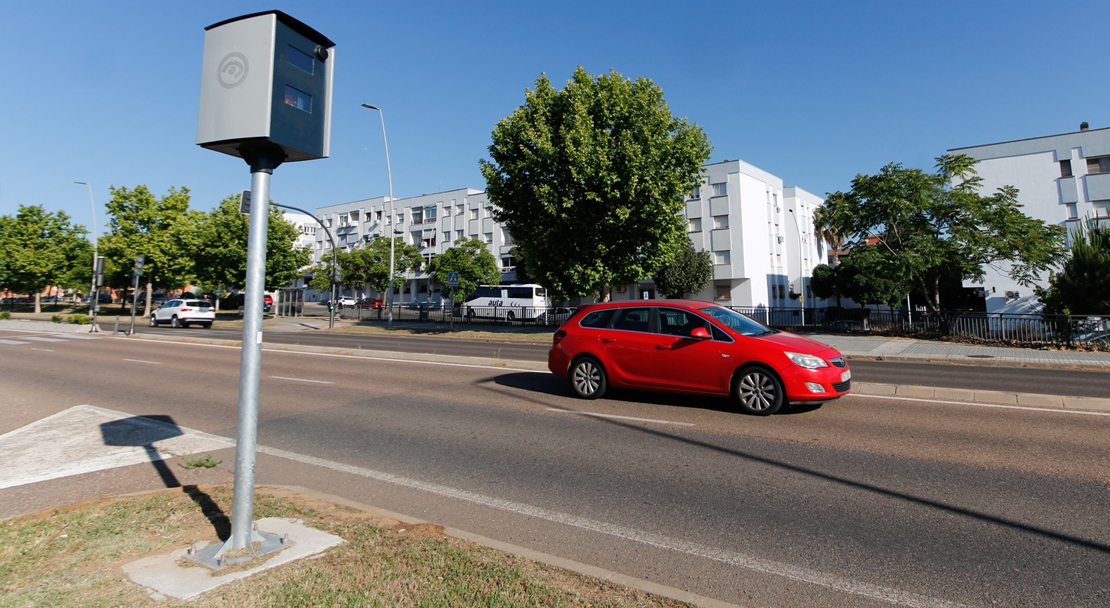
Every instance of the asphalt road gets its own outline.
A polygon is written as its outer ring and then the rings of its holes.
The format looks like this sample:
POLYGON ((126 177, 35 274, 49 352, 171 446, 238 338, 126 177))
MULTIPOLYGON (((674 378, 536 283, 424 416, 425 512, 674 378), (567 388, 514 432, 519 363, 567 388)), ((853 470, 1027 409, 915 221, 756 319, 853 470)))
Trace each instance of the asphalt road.
MULTIPOLYGON (((1009 392, 1095 397, 1110 397, 1110 375, 1105 371, 1008 367, 989 365, 959 365, 943 363, 922 363, 852 359, 850 363, 855 381, 951 388, 990 390, 1009 392)), ((409 335, 351 334, 306 331, 289 333, 267 332, 265 338, 266 342, 406 352, 488 357, 546 362, 550 335, 545 333, 536 334, 534 343, 454 338, 441 338, 409 335)), ((187 334, 230 340, 241 340, 241 330, 189 330, 187 334)), ((183 331, 165 327, 151 328, 143 326, 137 331, 165 333, 183 331)))
MULTIPOLYGON (((263 357, 257 482, 300 485, 723 600, 749 606, 997 605, 1098 606, 1110 605, 1110 531, 1108 416, 847 397, 819 408, 764 418, 734 415, 727 400, 621 392, 595 402, 576 401, 565 384, 550 374, 267 351, 263 357)), ((106 337, 96 340, 1 346, 0 394, 5 404, 0 433, 84 402, 137 415, 167 415, 180 425, 230 437, 235 435, 239 350, 106 337)), ((3 489, 0 506, 14 494, 3 489)))

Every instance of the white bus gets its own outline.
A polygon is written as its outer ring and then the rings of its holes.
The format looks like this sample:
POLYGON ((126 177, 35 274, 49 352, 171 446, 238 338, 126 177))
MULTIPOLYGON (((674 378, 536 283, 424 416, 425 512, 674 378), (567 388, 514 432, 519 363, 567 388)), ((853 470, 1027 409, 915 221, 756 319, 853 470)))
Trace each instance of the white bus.
POLYGON ((521 285, 480 285, 475 292, 467 296, 460 306, 459 314, 469 319, 481 318, 511 321, 534 321, 544 318, 549 306, 546 289, 538 284, 523 284, 521 285))

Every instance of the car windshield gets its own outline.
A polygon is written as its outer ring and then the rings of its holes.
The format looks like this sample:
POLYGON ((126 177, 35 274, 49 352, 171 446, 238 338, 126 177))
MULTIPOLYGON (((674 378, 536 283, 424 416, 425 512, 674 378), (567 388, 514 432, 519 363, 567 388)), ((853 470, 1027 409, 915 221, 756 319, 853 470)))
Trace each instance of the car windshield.
POLYGON ((721 306, 711 306, 700 310, 704 313, 718 321, 730 329, 744 336, 756 336, 773 333, 776 331, 742 314, 721 306))

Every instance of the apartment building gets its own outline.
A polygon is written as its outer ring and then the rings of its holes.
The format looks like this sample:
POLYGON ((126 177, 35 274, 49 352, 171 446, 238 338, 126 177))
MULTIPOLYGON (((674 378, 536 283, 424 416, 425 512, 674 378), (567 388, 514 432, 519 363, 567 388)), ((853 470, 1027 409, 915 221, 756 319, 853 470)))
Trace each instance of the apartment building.
MULTIPOLYGON (((985 195, 1007 184, 1018 188, 1018 200, 1027 216, 1073 230, 1083 218, 1110 218, 1110 128, 1090 129, 1085 121, 1076 132, 952 149, 948 153, 969 155, 976 160, 976 169, 983 181, 982 190, 985 195)), ((998 268, 984 267, 986 276, 982 282, 965 282, 965 286, 977 289, 984 296, 987 312, 1031 313, 1039 310, 1041 304, 1031 288, 1015 283, 1006 273, 1008 266, 1004 263, 998 268)), ((1041 286, 1047 286, 1047 276, 1042 278, 1041 286)))
MULTIPOLYGON (((814 264, 821 263, 825 255, 823 242, 814 235, 813 210, 824 202, 822 198, 794 186, 784 187, 782 179, 738 159, 705 165, 705 182, 687 197, 683 213, 694 249, 709 251, 714 268, 713 279, 703 292, 692 296, 733 306, 756 307, 797 307, 823 305, 811 298, 808 283, 814 264)), ((484 241, 501 265, 502 281, 511 282, 516 278, 511 236, 493 218, 485 191, 465 188, 394 200, 392 207, 385 196, 318 208, 317 215, 334 231, 338 248, 356 248, 379 236, 388 235, 391 230, 406 242, 420 247, 427 260, 444 251, 455 241, 468 236, 484 241)), ((400 302, 438 301, 441 287, 422 271, 408 273, 404 287, 394 298, 400 302)), ((658 298, 652 280, 646 279, 634 285, 614 286, 613 300, 658 298)), ((314 259, 319 260, 330 248, 322 231, 315 236, 314 259)))

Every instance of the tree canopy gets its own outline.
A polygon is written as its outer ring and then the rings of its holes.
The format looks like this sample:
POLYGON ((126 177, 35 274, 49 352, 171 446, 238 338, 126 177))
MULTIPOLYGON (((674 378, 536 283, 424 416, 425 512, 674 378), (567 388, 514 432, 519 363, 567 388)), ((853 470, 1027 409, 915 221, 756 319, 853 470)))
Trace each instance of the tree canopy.
POLYGON ((1042 300, 1045 304, 1045 312, 1055 314, 1110 314, 1110 225, 1099 225, 1096 220, 1081 223, 1071 234, 1071 249, 1061 271, 1051 277, 1048 289, 1040 291, 1042 300))
MULTIPOLYGON (((340 251, 337 256, 340 269, 339 283, 345 287, 359 287, 366 285, 384 297, 390 284, 389 270, 390 256, 390 244, 388 238, 379 237, 374 239, 363 247, 349 252, 340 251)), ((392 283, 394 288, 399 288, 403 285, 405 272, 418 269, 425 262, 419 248, 414 245, 404 243, 402 239, 396 238, 394 245, 394 274, 392 283)), ((327 291, 330 287, 331 257, 330 253, 324 255, 315 269, 315 275, 310 285, 319 291, 327 291)))
POLYGON ((113 267, 120 270, 115 278, 128 277, 136 256, 144 256, 144 276, 148 295, 143 315, 149 315, 150 301, 149 295, 152 287, 171 289, 183 287, 193 278, 195 252, 193 248, 193 239, 196 225, 203 213, 189 210, 190 199, 189 189, 184 187, 178 190, 173 187, 163 197, 157 197, 144 185, 138 185, 134 189, 110 187, 111 199, 106 203, 109 215, 108 232, 100 241, 101 254, 113 262, 113 267))
POLYGON ((487 284, 492 285, 500 283, 500 271, 496 260, 482 241, 475 238, 464 238, 456 241, 452 246, 432 260, 428 268, 429 274, 442 284, 443 297, 452 301, 459 301, 477 289, 479 285, 487 284), (448 272, 459 272, 459 283, 456 288, 447 284, 448 272))
POLYGON ((495 125, 489 150, 490 160, 480 162, 496 221, 502 222, 514 238, 530 275, 550 290, 557 300, 597 294, 607 297, 610 285, 630 283, 650 276, 671 259, 687 236, 681 213, 685 196, 701 183, 701 167, 712 151, 703 129, 671 114, 660 88, 647 78, 630 80, 615 71, 595 77, 579 67, 563 90, 556 90, 543 73, 525 94, 525 103, 495 125))
POLYGON ((954 277, 960 280, 983 280, 985 266, 991 266, 1027 286, 1059 261, 1063 254, 1063 229, 1026 216, 1017 200, 1018 189, 1008 185, 987 196, 980 194, 982 182, 974 170, 974 159, 964 155, 938 156, 935 174, 890 163, 876 175, 856 175, 850 191, 829 194, 820 218, 829 230, 844 237, 851 252, 843 262, 858 270, 857 278, 865 287, 866 300, 887 303, 900 293, 902 300, 911 288, 921 294, 931 310, 940 310, 939 290, 943 278, 954 277))
MULTIPOLYGON (((226 286, 240 288, 245 286, 246 275, 249 216, 239 212, 240 194, 233 194, 223 199, 218 206, 207 213, 198 222, 192 246, 196 262, 195 271, 198 280, 210 286, 226 286)), ((268 206, 265 290, 274 290, 285 286, 302 276, 302 271, 311 261, 311 252, 294 246, 301 233, 296 225, 285 220, 283 214, 277 207, 268 206)))
POLYGON ((696 251, 688 238, 680 245, 673 259, 659 270, 654 277, 656 288, 667 298, 682 298, 688 293, 697 293, 702 291, 713 277, 713 267, 709 251, 696 251))
POLYGON ((73 225, 64 211, 48 212, 41 206, 26 206, 20 205, 15 216, 0 216, 0 287, 20 293, 34 294, 35 313, 42 311, 39 295, 47 286, 58 286, 66 283, 79 262, 87 260, 91 263, 89 242, 84 238, 87 233, 84 227, 73 225))

